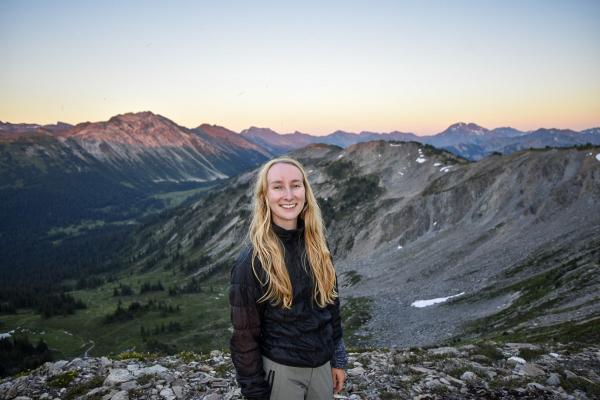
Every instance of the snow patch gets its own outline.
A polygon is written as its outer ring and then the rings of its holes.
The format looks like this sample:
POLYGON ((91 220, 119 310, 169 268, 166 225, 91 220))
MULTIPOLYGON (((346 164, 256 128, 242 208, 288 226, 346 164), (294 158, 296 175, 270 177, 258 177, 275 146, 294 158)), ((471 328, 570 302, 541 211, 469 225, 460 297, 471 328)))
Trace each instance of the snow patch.
POLYGON ((68 335, 71 336, 73 336, 73 334, 65 330, 63 332, 68 335))
MULTIPOLYGON (((154 184, 155 183, 168 182, 178 183, 187 182, 208 182, 206 181, 208 180, 199 178, 191 177, 187 177, 189 178, 179 179, 175 179, 169 178, 163 179, 161 178, 157 179, 153 179, 154 184)), ((221 179, 225 179, 229 176, 223 174, 219 174, 219 177, 212 177, 211 181, 214 180, 221 178, 221 179)))
POLYGON ((337 159, 341 159, 344 155, 343 153, 339 155, 338 155, 337 159))
POLYGON ((520 357, 513 356, 509 358, 508 361, 513 361, 520 364, 526 364, 526 360, 520 357))
POLYGON ((416 159, 416 162, 420 163, 424 163, 426 160, 425 158, 421 157, 420 157, 416 159))
POLYGON ((441 168, 440 171, 441 172, 448 172, 450 170, 451 166, 445 166, 441 168))
POLYGON ((595 158, 599 161, 600 161, 600 153, 596 154, 595 158))
POLYGON ((0 333, 0 339, 8 338, 11 337, 11 333, 9 332, 5 333, 0 333))
POLYGON ((404 173, 400 171, 398 172, 402 177, 404 174, 404 173))
POLYGON ((455 297, 463 295, 466 292, 461 292, 461 293, 454 295, 446 297, 432 299, 426 300, 418 300, 412 303, 411 306, 419 308, 421 308, 433 305, 439 303, 445 302, 449 299, 455 297))
POLYGON ((176 233, 174 233, 172 237, 168 240, 167 245, 169 245, 178 235, 177 231, 176 233))
POLYGON ((404 247, 400 245, 399 244, 397 248, 400 249, 402 249, 404 247))
POLYGON ((432 165, 436 167, 441 165, 443 165, 439 162, 437 162, 432 165))
POLYGON ((402 144, 392 143, 390 143, 390 146, 393 147, 397 147, 402 146, 402 144))

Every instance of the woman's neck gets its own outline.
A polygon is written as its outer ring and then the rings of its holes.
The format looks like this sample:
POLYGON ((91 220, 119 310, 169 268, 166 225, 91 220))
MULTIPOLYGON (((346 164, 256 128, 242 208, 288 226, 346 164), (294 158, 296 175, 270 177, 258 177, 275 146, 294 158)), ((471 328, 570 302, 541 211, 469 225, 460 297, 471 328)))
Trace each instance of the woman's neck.
POLYGON ((298 220, 296 219, 294 220, 273 220, 273 223, 283 229, 288 230, 293 230, 297 229, 298 225, 298 220))

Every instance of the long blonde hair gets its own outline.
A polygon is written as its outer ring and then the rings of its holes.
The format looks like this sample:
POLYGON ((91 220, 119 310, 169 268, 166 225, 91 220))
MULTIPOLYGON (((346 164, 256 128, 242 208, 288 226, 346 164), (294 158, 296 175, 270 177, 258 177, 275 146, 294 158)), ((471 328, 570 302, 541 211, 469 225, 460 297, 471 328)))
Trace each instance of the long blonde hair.
POLYGON ((255 185, 252 218, 249 231, 249 238, 253 246, 252 265, 254 274, 261 283, 267 287, 266 291, 259 301, 269 301, 275 305, 280 305, 285 309, 291 309, 293 297, 293 291, 289 275, 285 264, 283 244, 272 228, 272 218, 267 195, 268 189, 267 173, 274 164, 285 163, 297 167, 302 173, 305 192, 305 205, 299 216, 304 222, 304 239, 307 257, 313 280, 313 297, 319 307, 324 307, 328 304, 332 304, 338 295, 335 289, 335 272, 329 251, 326 244, 323 221, 318 204, 307 179, 307 174, 299 162, 291 158, 283 157, 268 161, 259 171, 255 185), (260 278, 254 266, 257 258, 263 268, 265 281, 260 278))

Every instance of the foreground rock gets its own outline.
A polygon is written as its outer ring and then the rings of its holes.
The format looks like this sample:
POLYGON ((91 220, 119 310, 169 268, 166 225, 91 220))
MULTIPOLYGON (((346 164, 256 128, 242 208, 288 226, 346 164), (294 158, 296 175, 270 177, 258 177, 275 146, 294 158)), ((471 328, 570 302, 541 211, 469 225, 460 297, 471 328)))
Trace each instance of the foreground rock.
MULTIPOLYGON (((576 351, 560 345, 551 348, 519 343, 509 343, 502 346, 483 344, 452 347, 381 350, 350 353, 350 361, 347 371, 348 378, 345 390, 335 397, 342 399, 585 399, 600 398, 600 347, 590 347, 576 351)), ((113 360, 104 357, 79 359, 47 363, 25 376, 6 379, 0 383, 0 399, 94 399, 101 400, 144 399, 193 399, 216 400, 241 399, 240 391, 235 382, 235 374, 229 355, 217 350, 206 356, 188 353, 154 359, 133 354, 136 358, 113 360)))

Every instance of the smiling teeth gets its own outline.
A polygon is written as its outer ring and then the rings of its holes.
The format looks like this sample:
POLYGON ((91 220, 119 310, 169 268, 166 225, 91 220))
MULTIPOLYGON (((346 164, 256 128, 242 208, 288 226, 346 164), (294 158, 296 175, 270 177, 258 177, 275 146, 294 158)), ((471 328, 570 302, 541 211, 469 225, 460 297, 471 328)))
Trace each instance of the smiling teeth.
POLYGON ((280 205, 284 208, 291 208, 295 207, 295 204, 292 204, 288 205, 280 205))

